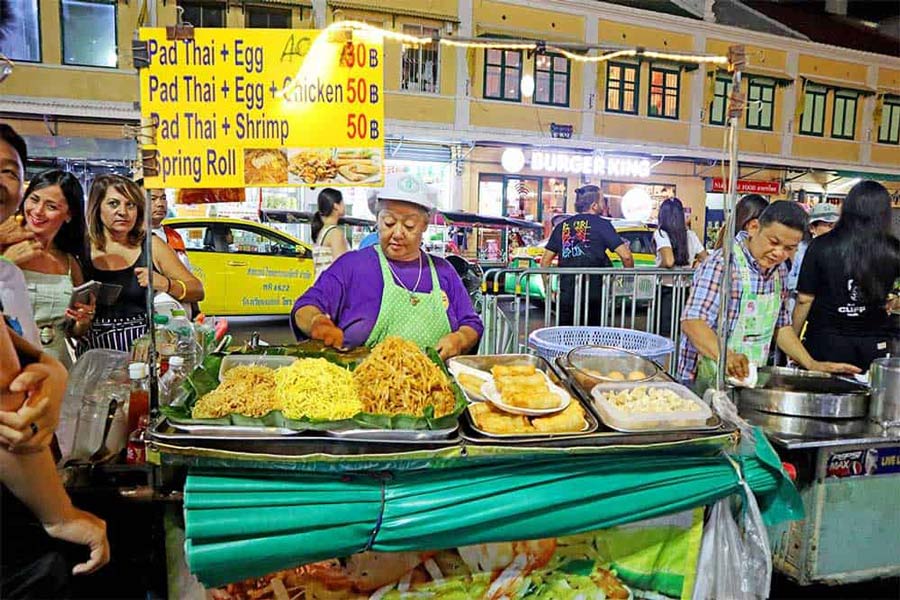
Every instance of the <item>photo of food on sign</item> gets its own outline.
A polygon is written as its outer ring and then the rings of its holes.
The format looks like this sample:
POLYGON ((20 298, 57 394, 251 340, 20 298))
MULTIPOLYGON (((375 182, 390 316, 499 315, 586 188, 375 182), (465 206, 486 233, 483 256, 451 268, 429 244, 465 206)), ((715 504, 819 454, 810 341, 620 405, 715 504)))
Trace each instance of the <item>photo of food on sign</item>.
POLYGON ((179 189, 177 192, 177 204, 203 204, 231 202, 236 203, 245 201, 245 188, 195 188, 193 189, 179 189))
POLYGON ((244 178, 245 184, 270 184, 275 185, 288 183, 288 158, 284 151, 279 149, 245 149, 244 154, 244 178))
POLYGON ((313 184, 317 183, 338 184, 351 184, 355 185, 380 182, 382 174, 383 164, 380 150, 350 149, 332 149, 304 148, 304 149, 288 149, 288 183, 293 184, 313 184))

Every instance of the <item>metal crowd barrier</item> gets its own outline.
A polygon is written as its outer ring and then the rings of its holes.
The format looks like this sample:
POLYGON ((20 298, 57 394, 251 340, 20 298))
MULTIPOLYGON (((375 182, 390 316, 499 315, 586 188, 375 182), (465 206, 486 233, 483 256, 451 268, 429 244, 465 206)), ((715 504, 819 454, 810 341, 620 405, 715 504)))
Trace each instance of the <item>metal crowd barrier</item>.
MULTIPOLYGON (((483 354, 510 353, 528 353, 528 334, 539 328, 562 325, 614 327, 627 328, 663 335, 678 342, 681 331, 680 322, 683 308, 688 298, 694 271, 688 268, 671 269, 653 268, 588 268, 584 269, 562 268, 505 268, 486 271, 482 280, 483 302, 481 314, 485 328, 479 352, 483 354), (560 310, 563 300, 559 292, 561 277, 567 277, 574 290, 572 297, 572 321, 560 323, 560 310)), ((671 373, 677 368, 677 351, 669 365, 671 373)))

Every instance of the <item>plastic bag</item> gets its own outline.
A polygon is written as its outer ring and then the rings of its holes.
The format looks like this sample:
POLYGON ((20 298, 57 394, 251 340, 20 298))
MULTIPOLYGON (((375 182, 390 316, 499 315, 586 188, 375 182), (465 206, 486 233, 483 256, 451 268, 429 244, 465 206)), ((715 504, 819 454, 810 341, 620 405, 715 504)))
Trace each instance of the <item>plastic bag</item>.
POLYGON ((741 417, 738 413, 738 409, 725 392, 718 391, 710 389, 704 395, 704 401, 714 409, 722 418, 735 424, 739 429, 741 436, 741 445, 740 454, 751 455, 755 453, 756 441, 753 426, 741 417))
POLYGON ((693 596, 693 600, 759 600, 769 597, 772 572, 772 561, 768 538, 756 500, 750 488, 741 478, 743 489, 741 517, 743 527, 741 532, 732 515, 731 498, 720 499, 711 509, 704 529, 697 569, 697 576, 693 596))
POLYGON ((84 398, 89 391, 97 389, 103 382, 116 381, 128 387, 127 367, 130 360, 129 353, 105 349, 94 349, 86 352, 76 361, 70 371, 65 395, 61 408, 59 425, 57 429, 57 435, 63 463, 72 453, 78 414, 84 398))

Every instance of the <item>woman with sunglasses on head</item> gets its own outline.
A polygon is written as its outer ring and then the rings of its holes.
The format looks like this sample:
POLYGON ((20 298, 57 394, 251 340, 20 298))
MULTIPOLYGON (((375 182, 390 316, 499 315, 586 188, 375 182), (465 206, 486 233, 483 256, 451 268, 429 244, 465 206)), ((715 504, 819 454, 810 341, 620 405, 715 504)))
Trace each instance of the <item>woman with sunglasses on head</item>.
POLYGON ((94 302, 69 304, 73 289, 85 282, 80 263, 86 258, 84 207, 84 195, 82 187, 74 175, 60 170, 51 170, 40 174, 30 182, 17 213, 24 227, 34 234, 34 239, 8 247, 5 256, 16 263, 24 273, 29 297, 39 330, 42 349, 69 368, 71 361, 66 342, 67 337, 81 337, 89 330, 95 310, 94 302))
POLYGON ((153 235, 152 240, 152 261, 148 259, 144 245, 144 199, 140 187, 132 181, 117 175, 101 175, 94 180, 89 196, 87 222, 90 241, 90 276, 100 282, 121 286, 121 291, 114 305, 98 305, 93 327, 78 349, 79 354, 94 348, 105 348, 131 352, 133 342, 147 332, 146 289, 148 285, 158 292, 165 292, 182 302, 198 302, 203 299, 203 288, 201 282, 191 274, 165 242, 153 235))

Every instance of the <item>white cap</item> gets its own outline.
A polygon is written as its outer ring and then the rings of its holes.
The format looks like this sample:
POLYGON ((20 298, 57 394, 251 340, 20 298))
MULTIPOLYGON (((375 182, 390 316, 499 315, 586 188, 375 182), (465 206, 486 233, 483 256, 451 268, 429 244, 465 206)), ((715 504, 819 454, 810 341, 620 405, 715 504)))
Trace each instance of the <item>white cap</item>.
POLYGON ((129 363, 129 375, 130 379, 142 379, 147 376, 148 372, 148 364, 141 362, 129 363))
POLYGON ((170 366, 179 367, 184 365, 184 357, 176 355, 169 358, 169 362, 170 366))
POLYGON ((377 199, 381 201, 390 200, 406 202, 425 208, 429 213, 436 208, 430 197, 430 192, 426 184, 416 175, 409 173, 388 173, 385 178, 385 185, 377 194, 377 199))

